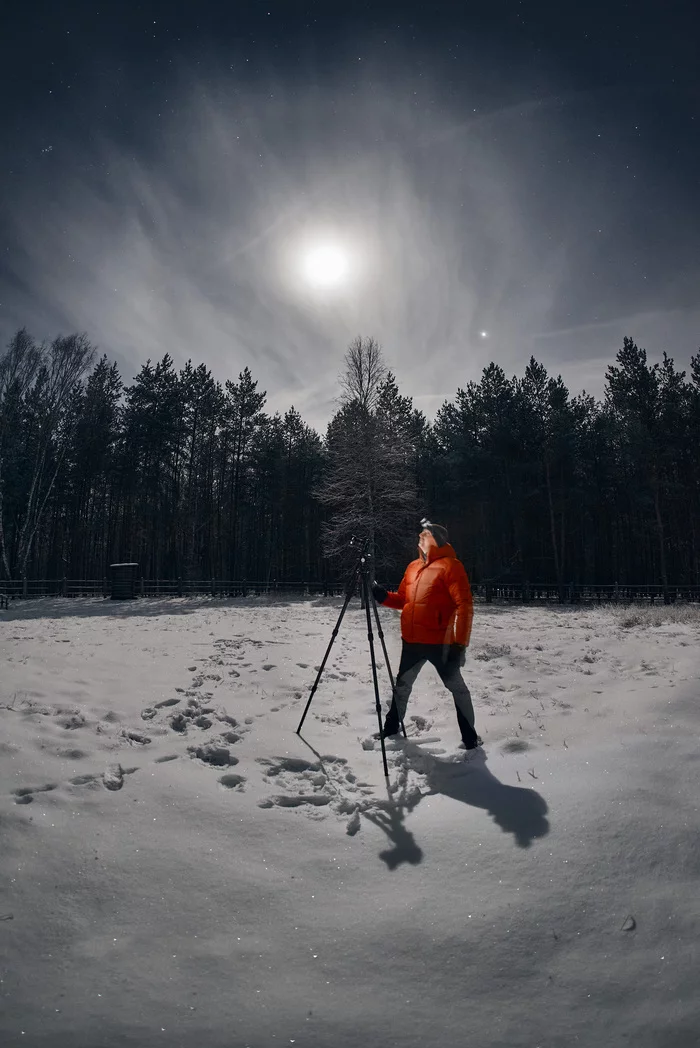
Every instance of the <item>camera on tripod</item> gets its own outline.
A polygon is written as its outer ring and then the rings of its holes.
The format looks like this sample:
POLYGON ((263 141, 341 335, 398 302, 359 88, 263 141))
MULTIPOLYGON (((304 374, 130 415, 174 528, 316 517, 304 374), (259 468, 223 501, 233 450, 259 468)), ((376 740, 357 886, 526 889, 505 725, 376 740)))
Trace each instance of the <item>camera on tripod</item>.
MULTIPOLYGON (((350 538, 350 548, 355 549, 360 548, 360 553, 349 579, 346 591, 345 600, 322 662, 313 685, 296 733, 301 735, 301 729, 322 674, 333 644, 350 601, 359 584, 367 619, 367 629, 375 697, 375 705, 378 721, 385 777, 389 775, 382 725, 382 713, 377 672, 370 606, 373 610, 378 632, 391 685, 392 699, 394 694, 395 682, 391 669, 374 593, 369 577, 370 569, 369 538, 360 541, 355 535, 350 538)), ((405 725, 401 721, 401 730, 406 737, 405 725)))

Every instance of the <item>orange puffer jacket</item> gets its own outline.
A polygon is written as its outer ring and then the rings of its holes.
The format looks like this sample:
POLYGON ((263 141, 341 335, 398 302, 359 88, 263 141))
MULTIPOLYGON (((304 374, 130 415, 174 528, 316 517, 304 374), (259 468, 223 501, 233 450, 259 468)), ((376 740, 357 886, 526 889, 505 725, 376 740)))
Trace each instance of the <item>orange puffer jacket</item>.
POLYGON ((439 547, 430 547, 425 561, 420 557, 409 564, 397 592, 389 592, 383 605, 401 610, 401 632, 403 640, 409 643, 434 644, 456 644, 469 646, 473 616, 473 602, 468 577, 463 565, 457 558, 453 548, 449 543, 439 547))

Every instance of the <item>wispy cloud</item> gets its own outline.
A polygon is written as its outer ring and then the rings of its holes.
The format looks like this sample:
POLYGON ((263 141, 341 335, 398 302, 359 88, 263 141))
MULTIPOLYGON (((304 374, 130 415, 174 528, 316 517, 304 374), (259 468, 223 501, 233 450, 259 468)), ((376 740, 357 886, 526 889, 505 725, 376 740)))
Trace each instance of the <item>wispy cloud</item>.
MULTIPOLYGON (((573 353, 598 359, 607 335, 615 337, 617 320, 562 326, 557 317, 585 318, 591 287, 588 277, 600 245, 591 231, 600 212, 614 226, 621 205, 605 183, 587 187, 586 171, 560 162, 577 154, 553 106, 527 101, 486 117, 459 121, 470 100, 441 106, 436 85, 395 76, 383 83, 372 72, 362 81, 306 86, 273 80, 245 91, 223 78, 214 87, 190 81, 146 153, 136 156, 118 140, 57 144, 16 199, 9 201, 14 243, 0 316, 3 335, 24 324, 40 338, 64 330, 84 330, 121 367, 127 382, 143 362, 170 353, 178 364, 204 361, 222 381, 248 365, 279 411, 294 403, 310 423, 322 427, 333 410, 343 353, 357 333, 377 336, 401 385, 429 413, 493 359, 510 372, 522 370, 532 352, 559 340, 548 361, 565 369, 573 353), (299 273, 300 245, 315 235, 329 236, 352 249, 357 259, 357 280, 332 295, 305 288, 299 273), (46 193, 47 164, 51 164, 52 189, 46 193)), ((663 314, 676 331, 686 331, 687 315, 663 314)), ((622 311, 633 318, 637 303, 628 295, 622 311)))

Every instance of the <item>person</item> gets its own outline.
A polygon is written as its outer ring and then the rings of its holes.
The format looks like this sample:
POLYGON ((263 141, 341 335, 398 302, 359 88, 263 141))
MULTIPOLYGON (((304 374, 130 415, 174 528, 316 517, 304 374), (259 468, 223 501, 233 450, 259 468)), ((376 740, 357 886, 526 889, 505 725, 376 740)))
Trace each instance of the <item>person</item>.
POLYGON ((460 672, 470 640, 473 616, 473 601, 467 573, 448 540, 447 528, 423 518, 419 538, 419 557, 409 563, 397 592, 389 591, 375 582, 372 587, 376 602, 401 611, 402 652, 391 705, 384 722, 382 733, 384 738, 398 734, 405 716, 408 700, 414 683, 422 667, 429 662, 435 667, 444 685, 452 694, 463 743, 467 750, 474 750, 483 743, 475 729, 475 717, 470 692, 460 672))

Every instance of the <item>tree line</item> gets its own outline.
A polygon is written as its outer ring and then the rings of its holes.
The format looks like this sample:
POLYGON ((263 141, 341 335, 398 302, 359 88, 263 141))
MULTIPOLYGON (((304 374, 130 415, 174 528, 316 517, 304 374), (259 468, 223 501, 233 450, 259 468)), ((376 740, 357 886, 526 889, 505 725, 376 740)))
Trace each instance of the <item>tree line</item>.
POLYGON ((532 583, 699 585, 700 576, 700 352, 692 358, 689 381, 665 352, 661 364, 649 364, 645 350, 628 337, 607 372, 603 401, 583 393, 572 397, 564 382, 531 357, 520 379, 493 362, 442 406, 432 422, 402 392, 375 339, 358 337, 345 352, 338 407, 322 436, 307 425, 293 405, 283 414, 266 412, 266 395, 248 368, 222 385, 203 364, 176 368, 168 353, 155 364, 147 360, 130 385, 124 385, 116 364, 97 354, 84 333, 38 344, 24 328, 14 335, 0 361, 0 578, 103 578, 112 562, 136 561, 143 577, 291 582, 337 580, 358 554, 351 537, 368 544, 378 576, 395 582, 415 552, 419 518, 424 515, 444 524, 473 581, 528 581, 532 583))

